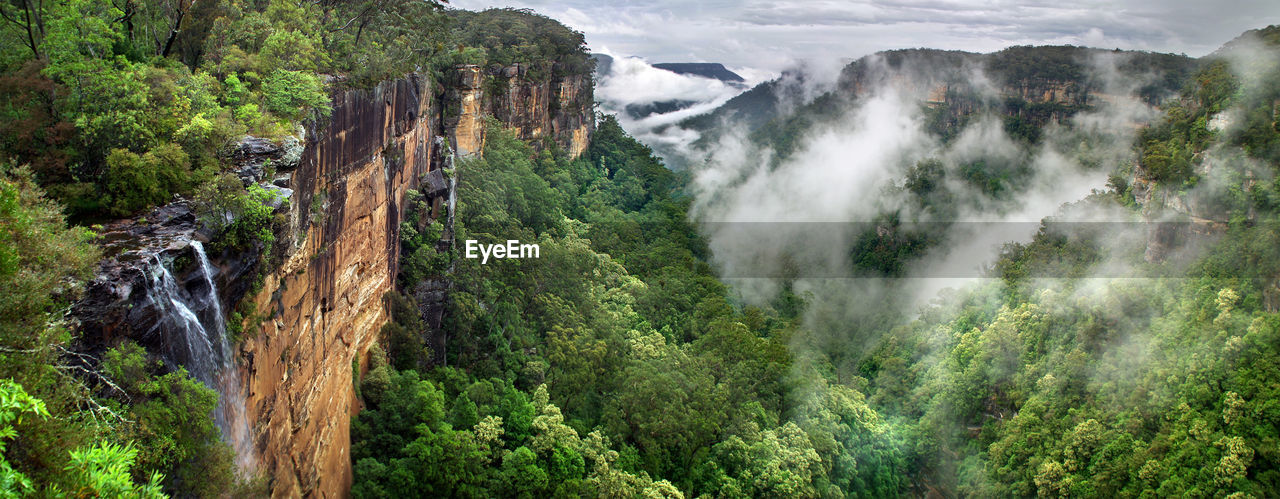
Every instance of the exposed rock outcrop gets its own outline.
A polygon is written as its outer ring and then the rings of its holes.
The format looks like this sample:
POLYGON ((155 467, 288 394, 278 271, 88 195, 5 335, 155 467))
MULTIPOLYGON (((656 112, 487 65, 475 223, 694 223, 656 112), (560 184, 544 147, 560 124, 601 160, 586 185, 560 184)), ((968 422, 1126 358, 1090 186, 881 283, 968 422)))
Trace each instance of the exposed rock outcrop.
POLYGON ((455 150, 462 156, 478 153, 484 149, 484 119, 486 111, 483 99, 483 89, 485 74, 479 66, 467 65, 456 69, 456 85, 449 89, 446 100, 445 123, 453 129, 455 150), (451 116, 449 111, 456 108, 456 116, 451 116))
POLYGON ((441 132, 429 86, 422 78, 412 77, 381 85, 370 91, 352 91, 336 96, 329 126, 311 131, 291 186, 298 192, 289 214, 290 231, 282 241, 287 252, 280 268, 266 277, 262 291, 255 298, 257 312, 267 314, 260 331, 246 339, 242 347, 246 373, 249 420, 257 422, 256 437, 265 470, 271 475, 273 496, 342 497, 350 487, 349 422, 359 405, 353 391, 352 362, 360 362, 387 320, 382 295, 393 289, 398 262, 399 225, 404 196, 433 165, 433 138, 441 132))
MULTIPOLYGON (((143 216, 108 224, 100 231, 97 242, 104 250, 104 258, 94 279, 88 283, 84 298, 73 305, 72 312, 80 324, 80 350, 97 353, 130 338, 158 355, 170 366, 175 368, 183 359, 181 338, 167 336, 159 326, 161 312, 148 294, 148 286, 155 266, 159 261, 167 262, 179 287, 192 288, 205 285, 190 244, 194 241, 207 242, 207 234, 203 233, 188 202, 179 201, 158 208, 143 216)), ((233 302, 245 294, 252 280, 248 278, 256 268, 257 252, 227 252, 217 255, 218 271, 214 277, 222 303, 233 302)))
MULTIPOLYGON (((242 345, 250 420, 258 422, 256 437, 262 465, 271 476, 273 496, 344 497, 351 484, 349 421, 360 407, 353 388, 352 362, 366 366, 367 352, 388 319, 382 297, 394 288, 399 262, 399 233, 408 189, 421 189, 438 209, 452 193, 442 169, 451 164, 450 154, 479 154, 484 145, 484 120, 491 115, 526 139, 551 138, 575 156, 585 150, 592 126, 589 75, 541 81, 487 74, 476 66, 458 67, 444 89, 432 89, 426 80, 415 76, 383 84, 370 91, 353 91, 335 96, 331 122, 310 131, 297 169, 293 171, 290 186, 295 192, 289 215, 290 230, 281 240, 284 264, 266 277, 262 291, 254 297, 258 313, 267 314, 259 332, 242 345), (484 93, 496 80, 509 82, 511 91, 489 99, 484 93)), ((424 292, 440 302, 448 282, 424 292)), ((439 328, 438 306, 429 322, 439 328)))
POLYGON ((572 157, 578 157, 585 149, 594 125, 593 109, 594 103, 592 78, 590 74, 560 74, 559 67, 553 67, 550 79, 539 79, 530 77, 528 65, 518 64, 499 69, 491 74, 494 92, 486 97, 484 113, 493 116, 523 139, 534 141, 536 147, 538 139, 551 138, 572 157))

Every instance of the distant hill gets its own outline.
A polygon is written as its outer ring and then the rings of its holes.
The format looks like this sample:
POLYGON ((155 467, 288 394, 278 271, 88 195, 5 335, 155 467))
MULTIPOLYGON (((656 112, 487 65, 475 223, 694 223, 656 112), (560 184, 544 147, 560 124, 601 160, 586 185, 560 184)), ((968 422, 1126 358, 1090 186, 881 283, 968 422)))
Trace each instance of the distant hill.
POLYGON ((652 66, 679 74, 698 76, 715 79, 727 82, 746 82, 743 77, 729 70, 720 63, 659 63, 652 66))
POLYGON ((635 119, 640 119, 657 114, 664 114, 673 112, 688 108, 698 104, 698 101, 673 99, 645 104, 630 104, 626 105, 625 110, 628 115, 635 119))
POLYGON ((1157 103, 1164 97, 1175 94, 1188 79, 1197 61, 1184 56, 1134 51, 1117 51, 1071 46, 1018 46, 987 54, 926 49, 891 50, 858 59, 844 67, 833 90, 802 103, 806 75, 804 71, 787 72, 775 80, 763 82, 708 113, 684 119, 679 126, 704 132, 700 145, 710 144, 721 121, 728 119, 754 133, 755 139, 766 139, 783 157, 790 149, 790 140, 817 122, 835 119, 870 88, 883 84, 929 93, 935 98, 932 130, 948 137, 968 115, 984 107, 1008 118, 1008 127, 1034 138, 1036 129, 1093 105, 1103 83, 1090 76, 1090 60, 1101 55, 1123 55, 1116 69, 1122 75, 1156 75, 1136 93, 1149 103, 1157 103), (1003 97, 994 102, 983 101, 972 84, 971 75, 974 70, 982 70, 1003 97))
POLYGON ((604 54, 596 53, 590 54, 590 58, 596 61, 596 73, 600 75, 608 75, 612 72, 613 57, 604 54))
MULTIPOLYGON (((720 63, 658 63, 651 66, 678 74, 709 78, 731 83, 745 83, 745 79, 740 75, 728 69, 720 63)), ((605 54, 593 53, 589 56, 596 61, 596 69, 598 74, 605 75, 611 74, 614 57, 605 54)))
MULTIPOLYGON (((747 86, 743 77, 729 70, 719 63, 658 63, 651 66, 677 74, 719 81, 733 88, 744 90, 747 86)), ((689 108, 700 103, 700 101, 676 98, 666 100, 644 103, 630 103, 620 110, 633 119, 642 119, 650 116, 674 112, 689 108)), ((606 54, 594 53, 589 56, 595 61, 598 78, 608 78, 611 74, 615 58, 606 54)))

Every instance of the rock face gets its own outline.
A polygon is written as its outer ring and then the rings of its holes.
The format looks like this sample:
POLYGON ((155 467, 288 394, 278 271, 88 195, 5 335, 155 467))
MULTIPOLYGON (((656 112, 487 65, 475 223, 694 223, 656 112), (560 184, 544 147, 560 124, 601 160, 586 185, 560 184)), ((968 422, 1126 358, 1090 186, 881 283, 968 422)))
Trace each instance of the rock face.
MULTIPOLYGON (((1149 262, 1163 261, 1173 252, 1189 242, 1220 234, 1226 230, 1231 215, 1222 189, 1182 190, 1161 186, 1150 178, 1140 161, 1134 164, 1133 172, 1127 180, 1136 203, 1142 208, 1143 218, 1150 226, 1144 259, 1149 262)), ((1196 172, 1204 177, 1209 175, 1209 163, 1202 156, 1196 172)), ((1252 181, 1247 181, 1242 187, 1246 192, 1252 188, 1252 181)))
MULTIPOLYGON (((80 349, 97 353, 129 338, 156 353, 173 368, 182 360, 182 339, 163 334, 161 313, 148 292, 155 265, 161 260, 168 264, 181 288, 191 288, 203 285, 191 248, 191 242, 205 239, 187 202, 181 201, 164 206, 136 219, 118 221, 108 225, 101 231, 97 242, 103 249, 105 258, 100 264, 97 276, 88 284, 85 297, 73 306, 73 313, 80 321, 80 349)), ((244 294, 246 289, 237 285, 253 270, 256 255, 247 255, 243 258, 231 258, 222 258, 221 271, 216 279, 222 300, 235 299, 244 294)))
POLYGON ((366 366, 367 352, 388 319, 382 297, 394 289, 399 260, 399 230, 408 189, 423 189, 429 197, 442 198, 449 192, 440 169, 450 163, 448 141, 459 154, 478 154, 484 146, 484 116, 493 115, 524 138, 551 138, 575 156, 585 150, 592 126, 589 75, 538 82, 519 76, 487 75, 477 66, 458 67, 447 89, 433 89, 423 78, 413 77, 383 84, 370 91, 352 91, 336 96, 330 124, 309 131, 299 165, 289 181, 294 193, 288 216, 291 229, 278 241, 285 253, 281 267, 266 277, 262 291, 254 297, 258 313, 267 315, 256 335, 251 333, 241 348, 247 391, 248 420, 257 422, 255 437, 262 467, 271 477, 272 496, 344 497, 350 487, 349 422, 360 406, 353 389, 353 363, 366 366), (495 96, 484 95, 495 80, 510 82, 509 91, 495 96))
POLYGON ((917 97, 930 107, 942 109, 954 120, 987 108, 1005 115, 1027 118, 1041 126, 1049 122, 1062 120, 1076 112, 1115 98, 1102 93, 1100 88, 1088 86, 1080 82, 1042 78, 1025 78, 988 86, 973 83, 967 66, 958 65, 954 67, 935 71, 925 71, 915 67, 900 68, 887 72, 866 70, 845 72, 839 84, 845 98, 858 98, 880 88, 891 88, 899 92, 917 97))
POLYGON ((593 109, 594 101, 591 74, 560 74, 558 65, 552 68, 550 77, 546 79, 531 77, 528 65, 518 64, 491 72, 492 92, 484 98, 483 113, 493 116, 523 139, 535 141, 550 137, 573 158, 584 152, 594 125, 593 109))
POLYGON ((438 155, 433 138, 441 132, 429 86, 417 76, 383 84, 370 91, 351 91, 336 97, 329 126, 311 131, 291 183, 296 193, 289 214, 290 233, 279 241, 287 252, 281 267, 266 277, 262 291, 254 297, 258 312, 268 314, 258 334, 250 336, 242 345, 249 420, 257 422, 255 436, 263 469, 271 476, 273 496, 343 496, 351 483, 348 424, 358 407, 352 380, 352 361, 360 362, 387 319, 381 297, 393 288, 398 262, 399 223, 404 196, 431 168, 438 155))
POLYGON ((448 116, 450 111, 446 110, 446 123, 454 129, 455 149, 462 156, 482 152, 484 144, 484 126, 485 106, 483 100, 483 87, 486 76, 479 66, 467 65, 456 69, 456 85, 449 90, 446 107, 456 106, 457 117, 448 116))

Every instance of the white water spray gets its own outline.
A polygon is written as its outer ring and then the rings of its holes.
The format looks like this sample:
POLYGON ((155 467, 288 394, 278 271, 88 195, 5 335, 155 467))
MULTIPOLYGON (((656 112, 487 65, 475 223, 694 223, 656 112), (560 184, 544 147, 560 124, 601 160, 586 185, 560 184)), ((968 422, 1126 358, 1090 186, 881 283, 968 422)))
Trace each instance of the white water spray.
POLYGON ((161 317, 157 327, 179 346, 170 350, 177 361, 189 371, 190 375, 219 393, 219 402, 214 412, 215 421, 221 430, 223 437, 236 451, 238 468, 243 472, 251 472, 256 468, 257 460, 249 424, 245 416, 245 399, 239 371, 226 332, 226 321, 213 277, 215 272, 200 242, 193 240, 190 244, 200 264, 200 271, 204 284, 197 293, 189 293, 180 287, 163 260, 156 254, 151 269, 150 293, 161 317))

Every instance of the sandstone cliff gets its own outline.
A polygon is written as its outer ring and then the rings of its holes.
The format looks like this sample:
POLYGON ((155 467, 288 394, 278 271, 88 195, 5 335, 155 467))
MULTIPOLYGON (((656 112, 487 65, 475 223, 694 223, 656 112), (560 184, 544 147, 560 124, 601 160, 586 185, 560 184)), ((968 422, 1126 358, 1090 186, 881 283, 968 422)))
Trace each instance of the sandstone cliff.
POLYGON ((874 91, 890 89, 923 102, 930 107, 942 110, 954 121, 984 109, 1003 115, 1028 119, 1037 126, 1062 120, 1077 112, 1116 98, 1104 93, 1099 85, 1080 80, 1058 79, 1038 76, 996 81, 975 77, 980 72, 970 64, 944 68, 913 66, 897 67, 886 71, 878 66, 857 71, 845 71, 838 85, 842 99, 856 100, 874 91))
POLYGON ((530 141, 540 149, 542 139, 551 139, 572 157, 580 156, 585 150, 594 127, 593 105, 593 84, 590 74, 559 74, 555 70, 549 78, 531 78, 528 65, 517 64, 487 71, 476 64, 458 67, 445 112, 447 125, 456 130, 457 153, 464 155, 480 151, 483 147, 484 116, 493 117, 522 139, 530 141))
POLYGON ((447 163, 447 140, 460 155, 477 154, 483 149, 485 116, 492 116, 527 140, 550 138, 575 157, 585 150, 592 126, 590 75, 573 75, 538 81, 524 77, 518 69, 489 75, 473 65, 457 68, 444 89, 434 89, 418 76, 385 83, 370 91, 351 91, 335 97, 331 123, 310 131, 302 159, 289 185, 296 191, 289 214, 288 254, 280 268, 267 276, 262 291, 254 297, 258 311, 270 313, 257 334, 247 338, 242 347, 247 385, 248 420, 256 422, 256 440, 263 468, 271 475, 273 496, 344 496, 350 485, 349 422, 359 403, 353 389, 353 362, 365 365, 367 352, 387 318, 381 298, 394 288, 399 256, 399 230, 406 192, 447 163), (506 88, 498 94, 486 94, 486 88, 506 88))
POLYGON ((258 311, 269 314, 257 334, 249 333, 241 348, 245 373, 248 420, 255 423, 255 442, 261 456, 261 467, 271 476, 273 496, 341 496, 349 487, 351 476, 347 452, 349 416, 357 409, 352 383, 352 365, 373 343, 386 317, 381 295, 393 288, 398 260, 399 211, 405 195, 431 167, 435 155, 434 137, 441 133, 428 84, 414 77, 380 85, 371 91, 349 92, 336 97, 330 125, 310 131, 299 168, 292 173, 291 186, 296 193, 288 215, 290 228, 280 241, 288 252, 280 268, 267 275, 262 291, 253 298, 258 311))
POLYGON ((491 91, 484 99, 484 113, 492 116, 516 133, 520 138, 537 142, 541 139, 551 138, 574 158, 586 150, 588 138, 595 122, 592 115, 593 91, 590 74, 561 75, 554 68, 549 79, 530 78, 528 65, 516 64, 490 72, 491 91))

